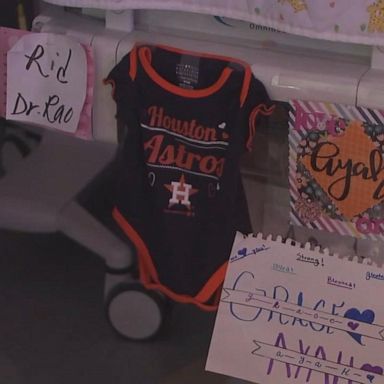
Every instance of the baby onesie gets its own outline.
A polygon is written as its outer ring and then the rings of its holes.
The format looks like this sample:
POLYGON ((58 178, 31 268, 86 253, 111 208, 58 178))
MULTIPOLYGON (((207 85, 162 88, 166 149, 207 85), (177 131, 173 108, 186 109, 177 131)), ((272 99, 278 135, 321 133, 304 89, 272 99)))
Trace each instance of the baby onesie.
POLYGON ((136 247, 141 281, 146 288, 159 290, 175 301, 197 304, 201 309, 214 310, 217 306, 217 293, 223 282, 227 262, 236 230, 247 233, 252 231, 238 163, 241 155, 246 149, 250 150, 257 121, 260 116, 271 114, 273 107, 262 83, 253 77, 250 67, 242 62, 231 58, 185 51, 172 47, 142 44, 137 46, 117 64, 105 81, 113 85, 113 96, 117 106, 116 118, 126 129, 120 160, 120 177, 113 216, 124 232, 136 247))

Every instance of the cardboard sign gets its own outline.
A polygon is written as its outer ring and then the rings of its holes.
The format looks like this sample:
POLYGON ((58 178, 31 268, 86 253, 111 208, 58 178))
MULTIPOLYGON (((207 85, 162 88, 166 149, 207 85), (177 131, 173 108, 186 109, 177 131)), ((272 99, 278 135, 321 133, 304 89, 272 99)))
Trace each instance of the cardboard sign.
POLYGON ((323 229, 340 234, 354 236, 358 238, 384 239, 384 116, 382 112, 358 107, 343 106, 337 104, 295 101, 291 102, 289 142, 290 146, 290 169, 291 223, 306 226, 312 229, 323 229))
POLYGON ((87 93, 87 57, 84 49, 79 43, 65 36, 42 33, 37 34, 28 34, 21 37, 7 54, 7 80, 6 119, 35 124, 49 128, 53 128, 72 133, 76 131, 87 93))
POLYGON ((299 383, 322 384, 384 384, 384 362, 382 356, 384 345, 384 309, 379 299, 384 292, 384 275, 383 270, 371 265, 360 264, 323 253, 319 249, 311 250, 308 244, 305 248, 277 239, 238 235, 233 246, 210 347, 207 363, 208 370, 240 378, 261 384, 295 384, 299 383))

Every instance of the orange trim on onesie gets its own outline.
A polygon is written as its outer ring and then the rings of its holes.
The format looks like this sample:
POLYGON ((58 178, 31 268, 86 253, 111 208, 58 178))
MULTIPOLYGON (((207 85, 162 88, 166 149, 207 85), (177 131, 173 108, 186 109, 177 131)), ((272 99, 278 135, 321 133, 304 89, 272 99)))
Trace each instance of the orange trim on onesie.
POLYGON ((160 282, 157 272, 154 266, 148 249, 141 237, 122 215, 116 206, 112 213, 113 217, 127 236, 133 243, 137 251, 140 274, 140 280, 144 287, 151 290, 158 290, 171 299, 178 302, 189 304, 193 304, 205 311, 213 311, 217 310, 218 304, 218 299, 219 295, 216 295, 214 304, 205 304, 217 291, 224 281, 227 263, 223 264, 212 276, 197 295, 193 297, 191 296, 176 293, 160 282))
POLYGON ((265 104, 261 104, 257 106, 252 110, 252 111, 249 118, 249 136, 246 145, 246 149, 249 151, 253 150, 252 149, 253 140, 256 130, 256 120, 257 116, 259 113, 264 116, 268 116, 272 114, 275 108, 275 105, 272 105, 272 106, 268 108, 265 104))
POLYGON ((137 48, 135 45, 134 47, 131 51, 130 56, 130 64, 129 75, 131 79, 132 80, 134 81, 136 77, 137 73, 137 48))
POLYGON ((252 72, 249 66, 247 66, 245 72, 243 84, 240 96, 240 107, 244 107, 243 106, 247 97, 251 81, 252 76, 252 72))
MULTIPOLYGON (((159 44, 155 45, 152 45, 156 48, 157 47, 161 49, 176 53, 192 56, 202 57, 205 58, 216 59, 222 61, 226 61, 229 63, 236 63, 242 66, 247 67, 249 66, 246 62, 239 59, 227 56, 202 52, 191 51, 182 49, 176 47, 159 44)), ((144 44, 141 45, 144 46, 149 46, 149 43, 148 45, 144 44)))
POLYGON ((155 69, 151 65, 150 49, 147 47, 140 47, 138 53, 139 58, 142 64, 144 69, 148 75, 154 81, 164 89, 170 92, 183 97, 195 98, 206 97, 214 93, 220 89, 225 83, 233 71, 233 69, 229 68, 225 68, 222 72, 219 78, 215 83, 208 87, 203 89, 185 89, 171 83, 159 75, 155 69))
POLYGON ((174 292, 162 284, 158 284, 152 283, 147 284, 143 283, 144 287, 150 290, 156 290, 162 293, 174 301, 186 304, 193 304, 205 311, 209 312, 216 311, 218 307, 218 303, 212 304, 205 304, 198 301, 193 297, 185 295, 178 294, 174 292))
POLYGON ((225 262, 219 269, 215 271, 215 272, 207 282, 201 290, 194 298, 200 302, 207 302, 223 283, 224 281, 225 276, 228 263, 229 262, 225 262))
MULTIPOLYGON (((116 207, 113 210, 113 217, 125 233, 135 246, 140 256, 139 261, 139 267, 144 267, 147 273, 143 277, 146 282, 150 278, 151 278, 158 283, 159 279, 156 270, 153 264, 147 247, 141 237, 122 215, 116 207), (140 264, 141 261, 144 264, 140 264)), ((140 278, 142 277, 141 272, 142 268, 140 268, 140 278)))

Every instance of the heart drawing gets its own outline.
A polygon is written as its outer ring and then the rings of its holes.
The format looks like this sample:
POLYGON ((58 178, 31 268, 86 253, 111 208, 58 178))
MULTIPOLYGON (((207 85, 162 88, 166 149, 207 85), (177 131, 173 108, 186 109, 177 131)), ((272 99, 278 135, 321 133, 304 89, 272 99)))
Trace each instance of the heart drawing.
MULTIPOLYGON (((350 308, 345 312, 344 317, 348 319, 366 323, 371 324, 372 324, 375 318, 375 314, 372 310, 368 309, 361 312, 356 308, 350 308)), ((356 341, 360 344, 363 345, 361 339, 362 339, 362 335, 358 333, 354 332, 348 332, 349 335, 356 341)), ((349 321, 347 324, 349 328, 353 331, 354 331, 358 328, 359 324, 353 321, 349 321)))
POLYGON ((352 330, 356 330, 358 328, 359 324, 360 323, 356 323, 351 321, 347 323, 348 327, 352 329, 352 330))
MULTIPOLYGON (((365 363, 367 364, 363 364, 360 369, 365 371, 373 373, 379 375, 383 375, 383 368, 379 366, 372 366, 371 364, 365 363)), ((370 383, 373 383, 373 381, 375 378, 375 376, 370 374, 369 374, 366 376, 370 383)))

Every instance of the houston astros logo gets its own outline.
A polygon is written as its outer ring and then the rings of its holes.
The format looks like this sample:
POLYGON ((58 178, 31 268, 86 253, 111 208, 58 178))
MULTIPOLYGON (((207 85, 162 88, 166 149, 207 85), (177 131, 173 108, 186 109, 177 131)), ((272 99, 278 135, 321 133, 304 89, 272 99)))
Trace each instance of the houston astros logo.
POLYGON ((192 188, 192 185, 185 183, 185 177, 183 173, 178 181, 172 181, 171 184, 167 184, 163 185, 173 194, 169 200, 169 207, 170 207, 176 204, 180 204, 186 206, 190 211, 191 207, 190 196, 198 192, 198 189, 192 188))

